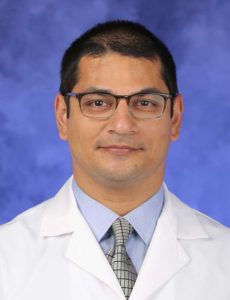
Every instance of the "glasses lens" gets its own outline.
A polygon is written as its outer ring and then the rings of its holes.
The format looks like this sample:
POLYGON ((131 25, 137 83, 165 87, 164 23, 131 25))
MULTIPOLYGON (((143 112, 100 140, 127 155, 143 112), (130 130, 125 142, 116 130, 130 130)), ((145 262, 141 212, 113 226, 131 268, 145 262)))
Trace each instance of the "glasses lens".
POLYGON ((138 118, 144 118, 142 119, 149 118, 160 118, 164 110, 164 97, 158 94, 154 94, 148 93, 150 94, 141 94, 135 95, 131 98, 130 103, 130 109, 133 115, 138 118))
POLYGON ((81 99, 81 107, 82 113, 86 116, 101 119, 110 117, 113 113, 115 109, 116 105, 116 99, 111 95, 100 93, 88 93, 90 94, 85 94, 81 99))

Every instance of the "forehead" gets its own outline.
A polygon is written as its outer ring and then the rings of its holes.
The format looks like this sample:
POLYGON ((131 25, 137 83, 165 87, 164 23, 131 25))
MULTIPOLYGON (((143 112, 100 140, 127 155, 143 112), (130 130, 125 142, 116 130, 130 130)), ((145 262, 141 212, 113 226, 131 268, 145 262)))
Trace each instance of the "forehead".
POLYGON ((163 92, 168 92, 167 88, 162 78, 161 65, 160 60, 150 60, 142 58, 135 58, 133 57, 120 55, 116 53, 108 53, 99 57, 87 56, 82 57, 79 64, 78 77, 78 81, 75 88, 79 91, 92 87, 107 89, 118 93, 128 93, 137 91, 144 88, 157 88, 163 92))

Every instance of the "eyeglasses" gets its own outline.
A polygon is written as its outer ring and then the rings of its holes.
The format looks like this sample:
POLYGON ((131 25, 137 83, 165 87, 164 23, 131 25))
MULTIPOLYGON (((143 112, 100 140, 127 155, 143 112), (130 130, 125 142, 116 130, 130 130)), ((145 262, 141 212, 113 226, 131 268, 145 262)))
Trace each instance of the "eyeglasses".
POLYGON ((78 100, 81 111, 83 115, 87 117, 101 120, 105 120, 110 118, 114 113, 119 103, 119 99, 125 99, 127 102, 129 110, 131 114, 134 118, 141 119, 157 119, 161 118, 166 106, 166 102, 169 98, 173 100, 174 95, 165 93, 138 93, 130 95, 114 95, 110 93, 97 91, 99 92, 77 93, 70 92, 63 95, 66 97, 66 101, 68 101, 70 97, 74 97, 78 100))

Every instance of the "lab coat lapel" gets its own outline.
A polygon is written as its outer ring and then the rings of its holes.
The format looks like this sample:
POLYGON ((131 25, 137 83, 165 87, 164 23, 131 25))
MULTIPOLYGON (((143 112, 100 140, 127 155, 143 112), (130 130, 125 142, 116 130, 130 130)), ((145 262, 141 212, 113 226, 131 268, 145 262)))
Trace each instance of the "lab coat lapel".
POLYGON ((82 269, 96 277, 109 286, 123 299, 124 295, 118 281, 107 260, 96 239, 85 220, 78 209, 76 203, 72 189, 72 177, 63 187, 58 194, 54 197, 46 208, 42 223, 41 232, 43 236, 53 236, 65 234, 71 234, 70 240, 65 253, 66 258, 73 262, 82 269))
POLYGON ((93 275, 109 286, 123 299, 124 295, 117 279, 110 265, 98 243, 92 232, 81 215, 77 216, 77 227, 76 231, 72 234, 71 240, 66 253, 66 257, 71 260, 75 263, 80 267, 93 275))
POLYGON ((156 292, 162 287, 183 268, 187 266, 190 263, 191 259, 179 240, 185 238, 185 239, 208 238, 208 236, 199 222, 194 213, 183 204, 176 199, 170 194, 164 185, 164 195, 165 201, 164 208, 158 222, 157 226, 140 271, 132 293, 130 299, 131 300, 145 299, 156 292))

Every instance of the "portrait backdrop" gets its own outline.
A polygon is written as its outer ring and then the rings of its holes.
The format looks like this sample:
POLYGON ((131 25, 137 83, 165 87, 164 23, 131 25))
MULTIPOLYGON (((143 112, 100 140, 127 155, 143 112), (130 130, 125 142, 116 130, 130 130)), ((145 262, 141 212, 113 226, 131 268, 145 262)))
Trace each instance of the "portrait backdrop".
POLYGON ((230 0, 201 0, 171 0, 156 1, 146 0, 68 0, 39 0, 35 1, 23 0, 0 0, 0 224, 8 221, 24 210, 54 195, 71 173, 71 162, 67 144, 59 139, 56 128, 53 108, 54 98, 59 86, 60 61, 64 51, 74 39, 96 23, 117 19, 127 19, 143 23, 168 45, 177 63, 179 89, 185 99, 185 109, 183 126, 179 140, 172 144, 167 162, 166 181, 170 189, 186 203, 218 220, 226 225, 230 226, 230 100, 229 92, 230 78, 230 0))

